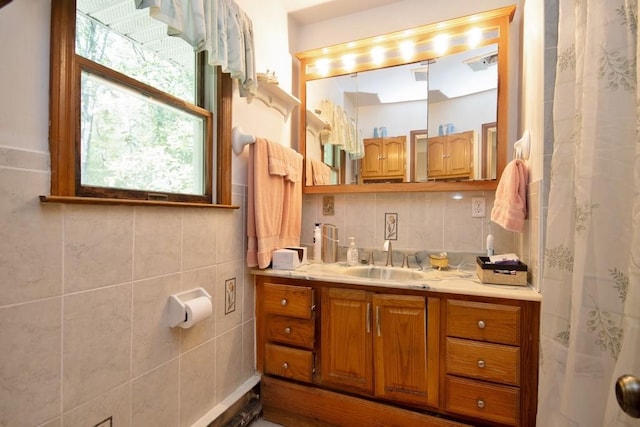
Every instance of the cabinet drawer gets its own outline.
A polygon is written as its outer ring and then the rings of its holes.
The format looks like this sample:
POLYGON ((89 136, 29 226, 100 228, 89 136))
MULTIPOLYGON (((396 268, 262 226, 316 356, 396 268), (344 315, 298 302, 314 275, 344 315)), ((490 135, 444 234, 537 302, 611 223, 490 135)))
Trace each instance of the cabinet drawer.
POLYGON ((498 385, 471 380, 448 375, 446 379, 446 407, 448 411, 510 425, 516 425, 518 420, 520 392, 518 388, 498 385))
POLYGON ((447 335, 458 337, 498 343, 516 345, 520 345, 520 326, 521 312, 520 307, 516 306, 457 300, 447 300, 447 335))
POLYGON ((284 285, 271 283, 265 283, 264 287, 263 302, 262 302, 265 313, 287 316, 305 319, 309 319, 312 317, 313 301, 313 289, 309 287, 284 285))
POLYGON ((497 344, 493 344, 448 337, 446 349, 447 361, 447 373, 513 385, 519 385, 520 370, 519 366, 520 348, 497 344))
POLYGON ((283 377, 301 381, 311 382, 313 371, 313 353, 310 351, 297 349, 271 344, 265 345, 265 373, 276 375, 283 377))
POLYGON ((273 341, 312 349, 314 344, 314 319, 301 319, 283 316, 271 315, 267 317, 266 333, 267 341, 273 341))

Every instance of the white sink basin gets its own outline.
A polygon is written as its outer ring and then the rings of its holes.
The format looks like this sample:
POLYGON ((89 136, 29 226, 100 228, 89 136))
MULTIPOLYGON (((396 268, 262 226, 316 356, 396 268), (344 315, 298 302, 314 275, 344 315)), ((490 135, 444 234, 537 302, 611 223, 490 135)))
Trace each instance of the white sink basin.
POLYGON ((347 267, 342 273, 349 276, 381 280, 420 280, 425 278, 422 272, 414 270, 390 267, 374 266, 353 266, 351 267, 347 267))

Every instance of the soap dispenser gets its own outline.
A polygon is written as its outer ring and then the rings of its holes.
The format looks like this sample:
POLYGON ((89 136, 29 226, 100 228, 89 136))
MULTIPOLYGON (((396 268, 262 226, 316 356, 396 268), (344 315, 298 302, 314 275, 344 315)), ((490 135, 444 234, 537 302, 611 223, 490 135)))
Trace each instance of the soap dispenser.
POLYGON ((353 237, 349 237, 349 246, 347 252, 347 263, 349 266, 353 266, 358 264, 359 259, 358 258, 358 250, 355 243, 355 238, 353 237))
POLYGON ((320 223, 316 223, 313 236, 313 261, 320 261, 322 253, 322 237, 321 232, 320 223))

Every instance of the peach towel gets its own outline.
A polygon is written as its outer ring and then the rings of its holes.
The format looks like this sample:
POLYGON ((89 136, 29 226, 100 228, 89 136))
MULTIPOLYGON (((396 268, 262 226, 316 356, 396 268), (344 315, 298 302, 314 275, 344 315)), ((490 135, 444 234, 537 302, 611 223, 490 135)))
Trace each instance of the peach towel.
POLYGON ((267 268, 271 262, 273 251, 288 246, 299 246, 300 242, 302 199, 302 183, 301 179, 302 156, 293 150, 262 138, 256 138, 256 142, 250 145, 248 163, 248 186, 247 231, 248 240, 247 255, 247 266, 252 267, 267 268))
POLYGON ((327 165, 319 160, 311 159, 307 159, 306 168, 306 181, 307 185, 331 185, 331 168, 327 165))
POLYGON ((505 229, 511 231, 520 232, 524 231, 524 221, 527 216, 527 205, 526 196, 528 181, 528 170, 523 160, 519 159, 515 159, 508 163, 503 172, 497 187, 494 204, 491 213, 491 220, 505 229))

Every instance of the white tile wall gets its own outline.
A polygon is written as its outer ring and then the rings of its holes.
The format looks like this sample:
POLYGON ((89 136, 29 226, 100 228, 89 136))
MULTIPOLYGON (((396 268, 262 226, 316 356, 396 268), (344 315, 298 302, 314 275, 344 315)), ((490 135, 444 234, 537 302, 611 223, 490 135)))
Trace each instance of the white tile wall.
POLYGON ((0 425, 63 427, 94 425, 110 416, 117 426, 188 426, 199 419, 254 374, 254 318, 252 277, 244 266, 245 236, 244 228, 246 187, 234 186, 233 202, 241 209, 216 209, 40 204, 37 195, 48 194, 48 170, 30 170, 20 166, 49 168, 40 152, 1 147, 0 160, 0 320, 0 425), (189 329, 169 329, 166 316, 168 295, 201 286, 213 296, 214 315, 189 329), (236 277, 236 311, 224 315, 224 281, 236 277))
POLYGON ((486 237, 490 231, 495 237, 495 247, 496 253, 516 252, 517 233, 506 231, 494 223, 489 223, 490 214, 494 199, 494 191, 489 192, 467 192, 455 193, 463 198, 459 200, 453 199, 454 193, 370 193, 349 195, 339 194, 334 196, 335 216, 324 216, 322 210, 322 195, 304 195, 303 200, 301 243, 312 247, 314 223, 330 223, 339 227, 340 246, 345 248, 348 243, 347 237, 353 236, 359 248, 372 249, 380 253, 384 242, 384 229, 385 213, 398 213, 398 239, 393 242, 394 251, 415 252, 424 250, 462 252, 485 253, 486 237), (486 218, 471 218, 471 198, 477 196, 486 196, 486 218))

